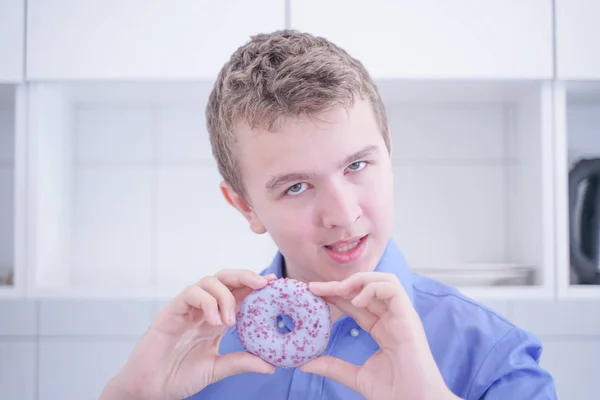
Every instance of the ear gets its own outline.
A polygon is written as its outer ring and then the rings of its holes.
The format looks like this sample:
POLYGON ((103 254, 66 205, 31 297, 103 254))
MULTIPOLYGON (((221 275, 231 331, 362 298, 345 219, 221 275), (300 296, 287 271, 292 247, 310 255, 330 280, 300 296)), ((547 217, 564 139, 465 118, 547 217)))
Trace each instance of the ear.
POLYGON ((228 183, 223 180, 220 184, 221 191, 226 201, 240 212, 247 220, 252 231, 258 234, 266 233, 266 228, 260 220, 257 215, 243 197, 236 193, 228 183))

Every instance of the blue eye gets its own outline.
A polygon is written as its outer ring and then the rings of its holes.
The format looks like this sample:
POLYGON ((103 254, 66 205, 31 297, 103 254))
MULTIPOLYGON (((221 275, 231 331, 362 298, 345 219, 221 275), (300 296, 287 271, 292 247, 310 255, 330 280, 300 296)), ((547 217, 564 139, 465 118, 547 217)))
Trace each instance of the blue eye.
POLYGON ((293 185, 288 189, 287 189, 285 193, 291 195, 296 195, 302 193, 307 188, 307 184, 305 183, 297 183, 293 185))
POLYGON ((364 161, 358 161, 360 162, 355 162, 349 165, 348 168, 349 170, 353 171, 357 171, 361 170, 365 168, 367 163, 364 161))

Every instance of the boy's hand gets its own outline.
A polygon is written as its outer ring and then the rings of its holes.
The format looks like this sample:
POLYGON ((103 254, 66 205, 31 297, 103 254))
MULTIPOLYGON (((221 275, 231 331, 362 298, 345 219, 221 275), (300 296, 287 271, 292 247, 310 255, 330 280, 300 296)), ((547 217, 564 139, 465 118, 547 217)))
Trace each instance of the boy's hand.
POLYGON ((218 353, 219 343, 228 326, 235 325, 235 316, 241 302, 252 290, 262 288, 271 280, 277 278, 272 274, 265 277, 248 270, 229 270, 203 278, 200 282, 187 288, 169 303, 157 316, 134 350, 129 360, 119 373, 110 381, 100 400, 142 399, 146 400, 161 399, 181 399, 194 395, 210 384, 232 375, 244 372, 273 373, 275 368, 254 355, 244 352, 232 353, 222 356, 218 353))
POLYGON ((329 356, 322 356, 303 365, 300 370, 321 375, 337 381, 356 391, 369 400, 424 399, 444 400, 457 398, 447 387, 431 353, 420 318, 412 306, 401 284, 395 275, 376 272, 357 273, 342 282, 311 282, 308 287, 314 294, 322 296, 330 303, 352 318, 366 331, 370 333, 380 348, 363 366, 357 366, 337 358, 329 356))

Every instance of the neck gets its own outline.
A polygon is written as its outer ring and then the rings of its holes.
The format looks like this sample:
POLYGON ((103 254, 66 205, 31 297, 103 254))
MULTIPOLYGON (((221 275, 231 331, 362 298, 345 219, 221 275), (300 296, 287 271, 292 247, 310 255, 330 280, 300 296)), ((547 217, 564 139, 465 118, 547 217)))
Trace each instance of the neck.
POLYGON ((311 280, 301 275, 294 266, 292 266, 288 265, 285 259, 286 258, 282 258, 282 262, 281 269, 282 277, 285 278, 294 279, 308 284, 311 280))

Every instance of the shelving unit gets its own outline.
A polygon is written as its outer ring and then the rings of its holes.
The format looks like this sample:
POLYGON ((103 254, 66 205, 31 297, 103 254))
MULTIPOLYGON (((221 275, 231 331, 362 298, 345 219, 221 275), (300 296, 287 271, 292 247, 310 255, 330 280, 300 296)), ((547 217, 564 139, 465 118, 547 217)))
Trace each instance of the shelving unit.
MULTIPOLYGON (((600 298, 600 279, 595 283, 587 284, 578 278, 576 271, 572 266, 570 251, 572 243, 577 249, 579 240, 576 235, 577 229, 573 229, 573 235, 570 234, 570 223, 577 224, 578 218, 570 218, 569 185, 570 173, 575 165, 583 159, 593 159, 600 158, 600 104, 600 81, 566 81, 556 83, 555 96, 556 144, 556 209, 557 233, 556 237, 557 279, 557 292, 559 297, 566 298, 600 298)), ((572 203, 575 208, 575 216, 580 215, 581 200, 572 203)), ((579 184, 579 190, 585 189, 587 185, 587 179, 579 184)), ((580 200, 583 192, 578 192, 580 200)))
POLYGON ((380 86, 386 102, 393 136, 396 177, 396 203, 395 236, 413 270, 457 286, 464 292, 476 298, 551 298, 554 291, 553 229, 552 122, 552 84, 544 81, 516 82, 447 81, 399 82, 387 81, 380 86))
POLYGON ((375 2, 366 8, 339 2, 260 0, 261 7, 240 2, 226 6, 188 0, 176 4, 162 0, 138 13, 140 4, 129 4, 116 15, 111 5, 88 7, 92 2, 36 1, 16 1, 4 13, 10 33, 0 38, 0 53, 9 55, 0 72, 0 275, 14 271, 14 286, 0 286, 0 297, 172 297, 185 286, 218 269, 248 267, 258 271, 270 263, 276 249, 268 236, 252 235, 242 216, 224 202, 218 189, 219 177, 204 126, 204 106, 216 74, 228 56, 251 35, 288 27, 326 36, 360 59, 378 81, 393 132, 396 201, 395 236, 412 269, 450 283, 476 298, 496 299, 600 297, 600 285, 581 285, 571 281, 569 256, 568 179, 570 165, 581 153, 600 157, 600 140, 593 129, 600 124, 600 79, 594 34, 598 4, 591 1, 498 1, 482 6, 460 1, 441 6, 438 1, 404 2, 375 2), (351 22, 362 19, 366 29, 359 35, 351 22), (135 30, 122 24, 135 18, 135 30), (245 23, 232 23, 243 15, 245 23))
MULTIPOLYGON (((27 295, 34 297, 171 297, 196 280, 221 268, 249 268, 259 271, 269 264, 277 249, 268 236, 258 236, 250 232, 244 219, 222 199, 218 188, 219 178, 204 125, 204 106, 212 85, 207 82, 31 83, 28 90, 27 191, 27 295)), ((393 135, 397 209, 395 237, 416 272, 432 273, 424 269, 455 267, 472 269, 476 263, 501 268, 512 266, 531 268, 531 281, 494 286, 458 286, 473 297, 536 298, 552 296, 554 288, 553 240, 551 226, 553 205, 551 124, 552 88, 547 82, 422 82, 393 80, 378 82, 387 107, 393 135)))
POLYGON ((244 218, 224 201, 219 190, 219 177, 211 152, 204 124, 204 105, 210 88, 209 84, 186 83, 99 83, 95 84, 34 84, 30 86, 28 163, 29 235, 28 294, 38 297, 120 296, 131 297, 172 297, 204 276, 223 268, 248 268, 260 271, 268 265, 276 252, 268 236, 257 236, 246 227, 244 218))

